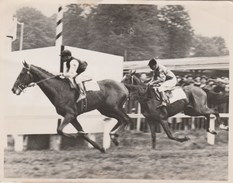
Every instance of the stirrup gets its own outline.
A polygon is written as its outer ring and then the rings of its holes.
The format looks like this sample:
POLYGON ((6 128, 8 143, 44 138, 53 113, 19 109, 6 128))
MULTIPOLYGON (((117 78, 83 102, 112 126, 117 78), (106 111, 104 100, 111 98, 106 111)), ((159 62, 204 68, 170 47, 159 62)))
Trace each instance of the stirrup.
POLYGON ((86 96, 85 95, 80 93, 79 97, 76 101, 76 103, 80 102, 83 98, 84 100, 86 96))
POLYGON ((78 131, 77 134, 81 134, 86 135, 89 134, 83 131, 78 131))

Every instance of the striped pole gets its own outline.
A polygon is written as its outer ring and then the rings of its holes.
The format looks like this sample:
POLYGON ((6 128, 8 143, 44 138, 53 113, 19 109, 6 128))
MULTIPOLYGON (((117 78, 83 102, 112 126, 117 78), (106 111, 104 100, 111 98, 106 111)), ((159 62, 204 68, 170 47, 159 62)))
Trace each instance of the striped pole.
POLYGON ((56 31, 56 46, 62 45, 62 41, 63 35, 62 37, 63 25, 63 11, 62 6, 59 6, 57 16, 56 31))
MULTIPOLYGON (((62 6, 59 6, 58 9, 57 17, 56 28, 56 40, 55 45, 58 47, 60 47, 60 51, 59 55, 61 54, 64 49, 64 45, 62 44, 63 38, 63 11, 62 6)), ((60 135, 53 135, 55 136, 50 136, 50 148, 54 150, 60 150, 61 146, 61 140, 62 140, 60 135)), ((60 56, 60 72, 62 73, 64 69, 64 65, 62 60, 60 56)), ((58 127, 59 127, 61 123, 61 119, 58 119, 58 127)))
MULTIPOLYGON (((60 51, 59 56, 64 49, 64 46, 62 45, 63 35, 63 11, 62 6, 59 6, 57 16, 56 31, 56 46, 60 46, 60 51)), ((63 63, 60 57, 60 72, 63 72, 63 67, 64 69, 63 63)))

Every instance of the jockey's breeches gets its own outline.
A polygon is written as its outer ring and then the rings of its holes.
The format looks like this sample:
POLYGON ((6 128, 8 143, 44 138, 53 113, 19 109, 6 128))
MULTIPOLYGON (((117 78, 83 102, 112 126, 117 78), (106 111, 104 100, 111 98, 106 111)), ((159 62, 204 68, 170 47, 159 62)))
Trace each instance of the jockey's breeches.
POLYGON ((176 86, 177 82, 177 80, 175 76, 174 78, 166 81, 162 83, 161 82, 159 88, 158 86, 158 91, 161 92, 169 90, 176 86))

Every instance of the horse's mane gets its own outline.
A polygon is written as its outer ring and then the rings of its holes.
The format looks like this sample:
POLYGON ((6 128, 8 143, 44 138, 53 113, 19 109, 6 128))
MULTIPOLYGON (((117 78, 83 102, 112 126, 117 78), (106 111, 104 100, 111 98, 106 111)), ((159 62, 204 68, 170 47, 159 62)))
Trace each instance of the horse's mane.
POLYGON ((40 70, 49 75, 53 76, 55 74, 53 74, 42 68, 38 66, 32 65, 30 65, 40 70))
POLYGON ((141 85, 127 84, 124 83, 124 85, 125 85, 127 89, 139 92, 140 93, 145 93, 147 89, 147 86, 141 85))

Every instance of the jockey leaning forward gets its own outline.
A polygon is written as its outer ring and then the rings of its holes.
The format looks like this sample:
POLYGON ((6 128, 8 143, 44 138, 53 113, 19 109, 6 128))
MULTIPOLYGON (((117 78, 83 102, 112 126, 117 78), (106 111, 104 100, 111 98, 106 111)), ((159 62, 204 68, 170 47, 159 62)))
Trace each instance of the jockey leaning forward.
POLYGON ((78 100, 77 101, 77 102, 85 98, 85 94, 82 83, 80 82, 76 82, 76 77, 82 73, 86 70, 87 66, 88 65, 86 61, 82 61, 76 58, 74 58, 69 50, 64 50, 63 52, 62 50, 61 56, 60 54, 63 63, 66 63, 66 69, 64 73, 61 73, 61 76, 63 76, 69 79, 71 83, 71 87, 74 88, 76 88, 76 83, 79 87, 80 93, 78 100))
POLYGON ((153 58, 149 61, 148 65, 153 71, 153 76, 152 78, 147 84, 154 87, 159 92, 162 102, 161 106, 166 106, 169 102, 165 93, 165 91, 170 90, 175 86, 176 86, 177 82, 176 75, 175 77, 174 73, 164 66, 160 64, 158 64, 156 60, 153 58))

